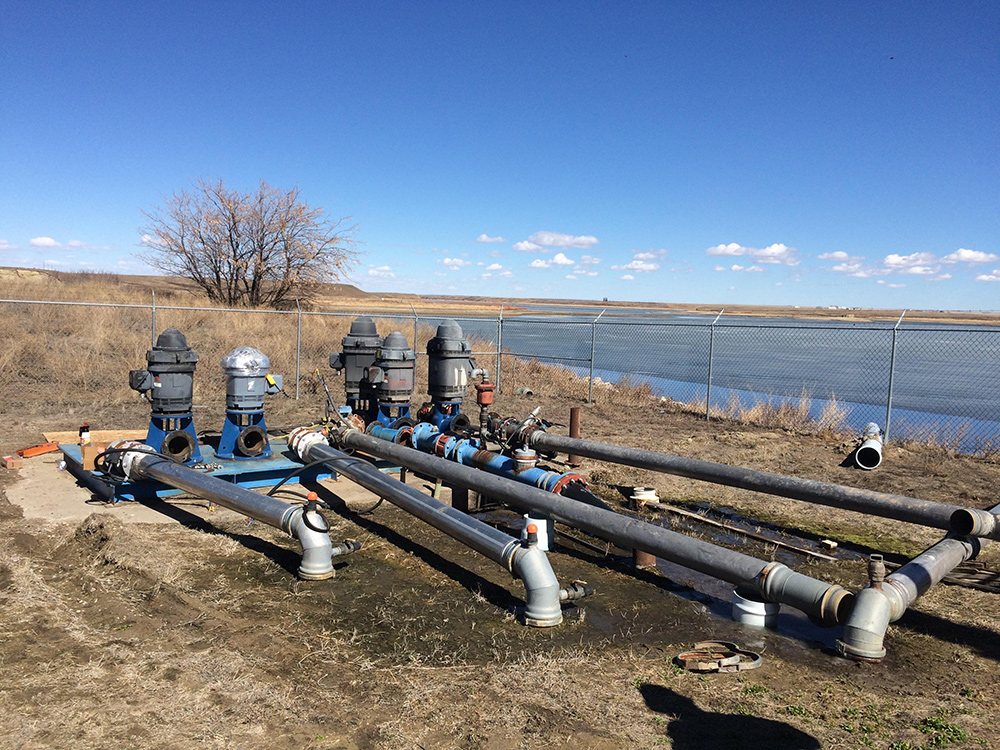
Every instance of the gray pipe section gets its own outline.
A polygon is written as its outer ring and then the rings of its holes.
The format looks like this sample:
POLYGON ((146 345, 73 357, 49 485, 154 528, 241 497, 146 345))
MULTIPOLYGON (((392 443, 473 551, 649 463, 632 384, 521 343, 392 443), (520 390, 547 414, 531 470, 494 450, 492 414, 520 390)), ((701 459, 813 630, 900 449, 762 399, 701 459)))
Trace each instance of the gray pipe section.
MULTIPOLYGON (((815 504, 830 506, 946 530, 953 530, 952 517, 960 511, 968 510, 960 506, 934 502, 903 496, 867 490, 696 459, 560 436, 538 429, 524 430, 524 442, 536 449, 581 455, 591 458, 793 499, 815 504)), ((1000 525, 995 525, 990 532, 979 535, 1000 539, 1000 525)))
MULTIPOLYGON (((300 428, 292 433, 289 443, 304 461, 323 461, 330 468, 471 548, 507 569, 523 582, 526 591, 525 604, 525 623, 537 627, 557 626, 563 619, 560 603, 560 586, 545 553, 536 546, 522 546, 521 542, 497 529, 434 499, 384 474, 368 462, 348 455, 328 445, 320 434, 300 428)), ((385 442, 370 438, 380 444, 385 442)))
POLYGON ((842 621, 854 597, 842 587, 825 583, 795 572, 778 562, 767 562, 608 510, 602 509, 402 446, 375 438, 355 430, 341 430, 332 437, 343 447, 355 448, 460 486, 466 487, 506 502, 523 510, 535 511, 628 549, 640 549, 680 565, 755 591, 767 601, 789 604, 828 626, 842 621))
MULTIPOLYGON (((298 572, 299 577, 308 580, 321 580, 334 576, 332 544, 328 532, 318 531, 305 523, 305 509, 268 496, 259 494, 151 453, 145 444, 131 443, 112 444, 111 448, 123 449, 134 448, 120 455, 124 472, 132 480, 154 480, 208 500, 282 530, 297 539, 302 547, 302 558, 298 572)), ((310 523, 319 529, 326 528, 325 519, 317 512, 313 511, 309 519, 310 523)))
POLYGON ((949 535, 887 577, 882 584, 874 583, 858 592, 853 610, 845 624, 842 636, 837 643, 838 650, 843 656, 860 661, 881 661, 885 655, 884 638, 889 623, 898 620, 915 600, 943 578, 958 565, 977 556, 982 544, 977 538, 955 537, 949 535))

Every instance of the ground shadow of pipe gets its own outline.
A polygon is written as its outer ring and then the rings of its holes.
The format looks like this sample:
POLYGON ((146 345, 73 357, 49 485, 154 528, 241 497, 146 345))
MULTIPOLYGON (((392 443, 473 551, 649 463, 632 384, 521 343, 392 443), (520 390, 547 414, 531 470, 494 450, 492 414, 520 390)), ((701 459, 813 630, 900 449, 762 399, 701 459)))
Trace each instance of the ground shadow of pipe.
POLYGON ((933 637, 938 640, 964 646, 978 653, 981 657, 1000 662, 1000 641, 995 632, 973 625, 960 623, 914 609, 909 609, 897 623, 912 631, 933 637))
POLYGON ((783 722, 755 717, 705 711, 701 709, 690 699, 660 685, 644 684, 638 688, 650 710, 673 717, 667 728, 667 735, 676 750, 689 750, 699 748, 738 748, 765 747, 771 750, 815 750, 822 747, 816 738, 783 722))
POLYGON ((322 500, 327 503, 333 512, 406 552, 413 555, 439 572, 447 576, 471 592, 479 594, 494 606, 505 611, 514 612, 523 605, 522 601, 505 588, 492 582, 427 548, 367 515, 361 515, 351 510, 336 493, 320 484, 306 481, 303 486, 317 493, 322 500))
POLYGON ((188 528, 210 534, 224 536, 236 541, 249 550, 263 555, 295 578, 301 561, 301 553, 296 550, 282 547, 255 535, 230 532, 220 528, 209 521, 177 505, 166 502, 158 498, 136 500, 141 504, 175 521, 188 528))

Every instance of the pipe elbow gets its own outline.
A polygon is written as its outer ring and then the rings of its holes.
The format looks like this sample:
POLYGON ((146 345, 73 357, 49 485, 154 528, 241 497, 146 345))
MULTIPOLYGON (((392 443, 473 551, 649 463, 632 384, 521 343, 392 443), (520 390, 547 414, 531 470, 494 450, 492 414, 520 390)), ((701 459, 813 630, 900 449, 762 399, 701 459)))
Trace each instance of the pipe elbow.
POLYGON ((841 638, 837 642, 837 652, 846 658, 858 661, 880 662, 885 657, 884 637, 889 624, 892 620, 893 608, 885 589, 868 588, 860 590, 856 598, 853 609, 844 627, 841 638))
POLYGON ((328 528, 324 518, 317 512, 295 507, 287 522, 286 531, 298 540, 302 548, 302 558, 297 575, 304 580, 322 580, 334 577, 335 573, 332 560, 333 556, 333 545, 328 531, 320 531, 321 528, 328 528))
POLYGON ((512 574, 521 580, 525 588, 525 599, 524 620, 526 625, 540 628, 551 627, 561 624, 563 617, 560 603, 561 599, 559 583, 545 553, 536 546, 525 547, 516 546, 509 564, 512 574))

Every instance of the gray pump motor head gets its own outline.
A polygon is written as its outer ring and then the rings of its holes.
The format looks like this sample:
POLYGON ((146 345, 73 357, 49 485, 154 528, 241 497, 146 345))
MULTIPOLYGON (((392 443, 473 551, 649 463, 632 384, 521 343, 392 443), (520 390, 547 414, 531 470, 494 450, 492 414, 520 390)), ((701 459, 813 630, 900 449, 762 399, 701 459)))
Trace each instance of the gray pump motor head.
POLYGON ((129 384, 132 389, 146 394, 152 405, 152 414, 156 416, 182 415, 192 413, 193 377, 199 356, 189 346, 184 335, 177 329, 171 328, 165 330, 159 335, 153 348, 146 353, 147 369, 129 371, 129 384))
POLYGON ((345 390, 348 398, 358 398, 362 389, 370 390, 370 385, 367 380, 368 368, 375 364, 376 356, 383 339, 378 334, 374 321, 369 317, 364 316, 356 318, 352 323, 349 332, 342 340, 342 351, 338 353, 330 353, 329 364, 336 372, 345 371, 345 390))
POLYGON ((462 402, 470 376, 476 368, 475 360, 471 356, 471 343, 464 338, 462 329, 456 321, 447 319, 438 326, 435 337, 429 340, 427 345, 428 361, 428 392, 434 402, 462 402))
POLYGON ((415 354, 409 347, 406 337, 401 332, 392 332, 386 336, 378 350, 375 365, 369 368, 369 382, 376 388, 378 403, 383 404, 407 404, 411 401, 414 381, 415 354))
POLYGON ((252 347, 238 347, 222 358, 221 365, 227 378, 226 391, 226 410, 232 412, 254 412, 264 410, 264 395, 272 395, 282 391, 282 377, 278 375, 269 375, 270 361, 266 355, 252 347))

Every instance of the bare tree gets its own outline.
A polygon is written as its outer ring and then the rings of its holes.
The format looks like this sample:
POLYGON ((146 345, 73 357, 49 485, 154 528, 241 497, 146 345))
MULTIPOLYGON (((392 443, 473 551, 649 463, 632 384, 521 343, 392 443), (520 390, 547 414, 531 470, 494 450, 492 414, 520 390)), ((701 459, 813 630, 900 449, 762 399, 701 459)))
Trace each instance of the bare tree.
POLYGON ((272 187, 263 180, 255 191, 246 193, 226 188, 221 179, 213 183, 200 179, 192 189, 173 194, 161 207, 145 213, 148 223, 139 230, 147 250, 144 259, 152 266, 168 274, 191 279, 205 291, 211 300, 233 306, 285 306, 293 299, 313 297, 320 283, 335 281, 351 268, 357 257, 353 226, 344 227, 346 219, 328 220, 322 208, 307 206, 297 187, 287 191, 272 187))

